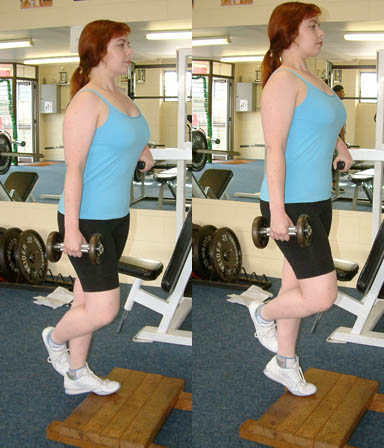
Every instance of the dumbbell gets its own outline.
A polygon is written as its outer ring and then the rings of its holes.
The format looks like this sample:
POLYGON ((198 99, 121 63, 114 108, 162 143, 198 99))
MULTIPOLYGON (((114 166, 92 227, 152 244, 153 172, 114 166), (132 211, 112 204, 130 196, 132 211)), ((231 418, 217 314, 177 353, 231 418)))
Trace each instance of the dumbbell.
POLYGON ((141 170, 145 168, 145 162, 143 161, 138 161, 136 167, 136 169, 141 170))
MULTIPOLYGON (((81 245, 81 252, 88 253, 89 259, 92 264, 101 264, 103 260, 104 254, 103 237, 100 233, 96 233, 92 235, 88 244, 81 245)), ((59 232, 54 231, 49 234, 47 241, 46 247, 47 255, 48 259, 52 262, 57 262, 61 257, 64 249, 63 238, 59 232)))
POLYGON ((337 170, 343 170, 345 166, 345 162, 342 161, 338 161, 337 164, 337 170))
MULTIPOLYGON (((288 234, 297 237, 297 240, 300 246, 304 248, 310 246, 312 241, 312 229, 310 220, 309 216, 305 214, 301 214, 298 218, 297 222, 295 227, 288 227, 288 234)), ((265 248, 268 244, 270 233, 270 228, 266 226, 268 225, 267 220, 262 216, 260 216, 255 218, 252 224, 252 238, 254 243, 256 247, 261 248, 265 248)))

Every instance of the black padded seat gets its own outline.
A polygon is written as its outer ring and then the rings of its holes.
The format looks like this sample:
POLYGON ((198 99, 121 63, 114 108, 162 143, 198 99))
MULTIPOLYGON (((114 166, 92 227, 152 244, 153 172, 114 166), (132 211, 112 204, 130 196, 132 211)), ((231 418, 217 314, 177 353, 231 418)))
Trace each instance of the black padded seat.
POLYGON ((31 194, 33 189, 37 182, 39 177, 36 172, 19 171, 15 171, 10 173, 4 182, 4 186, 7 190, 14 201, 26 201, 31 194))
POLYGON ((337 280, 342 281, 348 281, 352 280, 357 273, 359 268, 358 264, 354 262, 346 260, 333 258, 333 260, 336 273, 337 277, 337 280))
POLYGON ((192 246, 192 207, 190 207, 183 225, 178 237, 173 253, 163 276, 161 285, 162 289, 169 293, 172 293, 178 281, 187 259, 187 258, 192 246))
POLYGON ((145 259, 127 256, 122 256, 119 261, 118 268, 119 273, 125 274, 133 277, 138 278, 149 281, 156 280, 161 273, 163 269, 163 264, 160 262, 155 260, 145 259))
MULTIPOLYGON (((357 282, 357 289, 363 293, 366 293, 371 287, 377 275, 378 271, 384 260, 384 220, 380 226, 366 262, 360 274, 359 278, 357 282)), ((384 278, 383 281, 384 284, 384 278)))

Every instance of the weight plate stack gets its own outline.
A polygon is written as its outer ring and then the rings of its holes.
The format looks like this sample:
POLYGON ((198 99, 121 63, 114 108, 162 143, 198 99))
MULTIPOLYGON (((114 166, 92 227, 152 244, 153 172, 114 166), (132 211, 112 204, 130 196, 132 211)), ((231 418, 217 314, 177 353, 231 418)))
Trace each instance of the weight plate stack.
POLYGON ((5 280, 9 282, 17 282, 20 278, 19 272, 15 255, 18 237, 22 231, 18 228, 10 228, 4 232, 1 236, 0 241, 0 271, 5 280))
POLYGON ((240 244, 238 239, 234 232, 229 228, 225 227, 217 230, 212 237, 209 248, 209 254, 212 265, 218 276, 225 282, 231 282, 239 279, 242 266, 242 254, 240 244))
POLYGON ((45 280, 48 267, 48 264, 45 245, 43 240, 37 232, 33 230, 27 230, 18 235, 17 244, 15 252, 15 257, 17 264, 18 270, 24 279, 31 284, 41 284, 45 280))
POLYGON ((216 274, 213 268, 209 255, 209 248, 212 237, 216 230, 217 230, 215 226, 211 225, 206 225, 201 227, 194 242, 194 246, 195 258, 194 256, 196 273, 203 279, 208 280, 212 280, 216 278, 216 274))

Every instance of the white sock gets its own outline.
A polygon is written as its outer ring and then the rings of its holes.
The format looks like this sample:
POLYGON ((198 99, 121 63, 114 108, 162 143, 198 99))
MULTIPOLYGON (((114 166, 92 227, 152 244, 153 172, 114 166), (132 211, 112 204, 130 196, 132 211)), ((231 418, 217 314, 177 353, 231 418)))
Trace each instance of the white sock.
POLYGON ((283 356, 279 354, 277 354, 276 357, 277 362, 280 368, 292 368, 295 366, 296 362, 296 356, 292 358, 283 356))
POLYGON ((52 338, 52 334, 53 330, 52 329, 48 336, 48 341, 49 345, 52 349, 52 350, 57 351, 64 350, 62 349, 66 348, 66 344, 58 344, 54 342, 52 338))
POLYGON ((79 378, 84 374, 86 370, 86 366, 85 365, 77 369, 69 369, 68 371, 68 375, 71 379, 75 380, 79 378))
POLYGON ((261 315, 261 310, 264 305, 257 309, 256 316, 255 316, 258 322, 262 325, 266 326, 270 325, 275 321, 271 321, 264 319, 261 315))

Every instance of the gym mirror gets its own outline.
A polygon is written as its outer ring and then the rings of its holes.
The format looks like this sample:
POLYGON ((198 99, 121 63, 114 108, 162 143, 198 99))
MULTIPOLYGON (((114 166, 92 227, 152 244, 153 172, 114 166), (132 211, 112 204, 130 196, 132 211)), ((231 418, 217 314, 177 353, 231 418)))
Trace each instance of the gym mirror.
MULTIPOLYGON (((194 40, 209 36, 225 36, 230 45, 193 46, 193 67, 192 82, 193 100, 192 113, 194 132, 194 157, 196 169, 194 173, 195 180, 201 184, 196 190, 196 197, 214 198, 212 192, 221 185, 225 189, 219 196, 223 199, 258 202, 258 194, 264 174, 264 140, 260 114, 261 83, 260 60, 237 62, 228 57, 236 55, 264 55, 268 45, 266 26, 238 26, 234 23, 232 27, 200 28, 198 22, 194 20, 194 40), (205 172, 212 169, 230 172, 226 177, 222 173, 220 181, 218 173, 210 172, 208 177, 205 172), (210 149, 225 151, 221 153, 210 149), (209 150, 200 151, 201 147, 209 150), (215 143, 220 138, 220 144, 215 143)), ((347 112, 346 141, 353 148, 375 148, 375 120, 377 88, 376 79, 376 46, 344 41, 343 34, 350 24, 340 23, 321 23, 325 33, 323 49, 318 58, 309 60, 308 67, 312 72, 332 86, 340 84, 344 87, 344 104, 347 112)), ((336 173, 334 177, 332 195, 335 208, 371 211, 372 178, 363 185, 354 178, 336 173)), ((359 171, 371 168, 368 163, 354 167, 359 171)))
MULTIPOLYGON (((17 166, 3 155, 0 164, 0 181, 8 190, 31 189, 28 199, 44 203, 57 203, 57 197, 62 192, 65 172, 62 127, 65 110, 69 102, 69 82, 72 74, 77 66, 77 62, 42 63, 37 61, 31 65, 22 63, 27 59, 40 55, 45 58, 59 54, 68 54, 71 31, 70 27, 61 27, 7 32, 2 34, 3 39, 27 34, 33 43, 33 47, 14 50, 2 50, 1 59, 9 61, 19 61, 19 63, 0 63, 0 99, 4 106, 0 111, 0 130, 8 131, 10 138, 25 141, 25 146, 16 148, 20 152, 41 154, 45 157, 19 157, 17 166), (14 171, 32 171, 38 173, 38 182, 15 186, 8 177, 14 171)), ((150 128, 150 146, 177 148, 177 115, 178 111, 176 53, 178 47, 190 47, 190 40, 166 41, 152 41, 145 38, 148 22, 138 22, 131 25, 130 43, 133 50, 132 63, 128 73, 117 80, 119 87, 136 102, 147 121, 150 128)), ((161 208, 165 210, 175 210, 173 181, 163 183, 161 178, 151 173, 143 178, 140 174, 136 173, 132 187, 132 205, 137 208, 161 208), (160 194, 164 200, 159 199, 160 194)), ((187 76, 187 113, 191 115, 191 72, 187 76)), ((187 176, 187 198, 191 196, 190 176, 187 176)), ((156 173, 167 168, 162 160, 156 173)), ((1 152, 8 151, 0 139, 1 152)), ((17 201, 16 190, 11 197, 17 201)), ((188 65, 191 70, 191 60, 188 65)), ((9 197, 5 194, 0 197, 9 197)))

